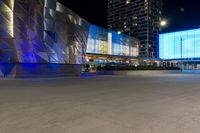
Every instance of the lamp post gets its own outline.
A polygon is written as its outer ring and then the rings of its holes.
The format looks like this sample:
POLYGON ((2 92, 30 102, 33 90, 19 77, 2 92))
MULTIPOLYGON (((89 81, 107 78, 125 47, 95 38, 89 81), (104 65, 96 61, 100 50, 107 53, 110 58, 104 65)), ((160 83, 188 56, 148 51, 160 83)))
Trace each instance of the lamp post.
MULTIPOLYGON (((164 27, 165 28, 168 24, 166 20, 164 19, 163 18, 160 22, 160 30, 159 28, 160 32, 161 34, 164 27)), ((162 60, 164 61, 163 64, 165 68, 166 66, 166 61, 162 60), (165 66, 164 64, 165 62, 165 66)))
POLYGON ((180 48, 181 52, 181 72, 183 72, 183 52, 182 54, 183 48, 183 38, 181 36, 181 50, 180 48))

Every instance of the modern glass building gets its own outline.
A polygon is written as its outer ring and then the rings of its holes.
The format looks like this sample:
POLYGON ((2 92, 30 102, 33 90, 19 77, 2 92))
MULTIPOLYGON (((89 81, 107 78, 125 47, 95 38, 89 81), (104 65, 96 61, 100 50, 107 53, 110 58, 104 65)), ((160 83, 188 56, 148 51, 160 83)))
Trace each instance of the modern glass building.
POLYGON ((137 39, 130 37, 92 25, 69 9, 55 0, 0 0, 0 75, 5 74, 11 74, 15 76, 40 75, 63 75, 67 74, 74 75, 80 75, 82 64, 84 64, 86 60, 86 53, 95 54, 126 56, 130 56, 137 57, 137 51, 138 43, 137 39))
POLYGON ((174 60, 187 59, 191 60, 200 59, 200 29, 192 29, 194 30, 189 30, 176 32, 161 34, 159 36, 159 58, 165 60, 174 60))

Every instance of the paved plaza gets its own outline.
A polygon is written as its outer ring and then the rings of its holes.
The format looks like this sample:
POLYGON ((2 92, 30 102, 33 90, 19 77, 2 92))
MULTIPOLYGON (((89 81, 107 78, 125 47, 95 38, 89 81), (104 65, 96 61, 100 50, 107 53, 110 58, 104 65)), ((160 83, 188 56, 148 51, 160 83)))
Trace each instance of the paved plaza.
POLYGON ((28 79, 24 80, 18 79, 12 79, 0 80, 0 133, 198 133, 200 130, 200 74, 166 74, 162 75, 156 75, 114 76, 87 76, 79 78, 65 78, 43 79, 28 79))

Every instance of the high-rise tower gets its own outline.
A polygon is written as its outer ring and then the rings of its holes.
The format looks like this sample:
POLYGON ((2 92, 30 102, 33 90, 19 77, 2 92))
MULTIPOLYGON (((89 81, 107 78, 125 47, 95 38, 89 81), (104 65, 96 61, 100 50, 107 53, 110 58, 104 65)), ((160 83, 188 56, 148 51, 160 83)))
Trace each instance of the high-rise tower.
POLYGON ((140 56, 143 57, 148 57, 155 58, 157 54, 157 49, 156 45, 157 41, 157 35, 159 31, 160 27, 160 23, 162 15, 162 0, 108 0, 108 25, 109 29, 110 29, 124 33, 128 35, 134 36, 140 40, 140 56))

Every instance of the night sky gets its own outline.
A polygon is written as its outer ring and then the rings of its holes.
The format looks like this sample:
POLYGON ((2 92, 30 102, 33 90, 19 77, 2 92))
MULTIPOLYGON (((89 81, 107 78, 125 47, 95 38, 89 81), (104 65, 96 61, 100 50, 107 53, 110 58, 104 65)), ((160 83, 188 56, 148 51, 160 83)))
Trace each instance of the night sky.
MULTIPOLYGON (((164 8, 163 16, 168 22, 168 26, 162 31, 164 32, 173 31, 189 29, 200 27, 200 0, 163 0, 163 10, 164 8)), ((87 20, 91 23, 100 26, 107 28, 107 0, 57 0, 87 20)))

